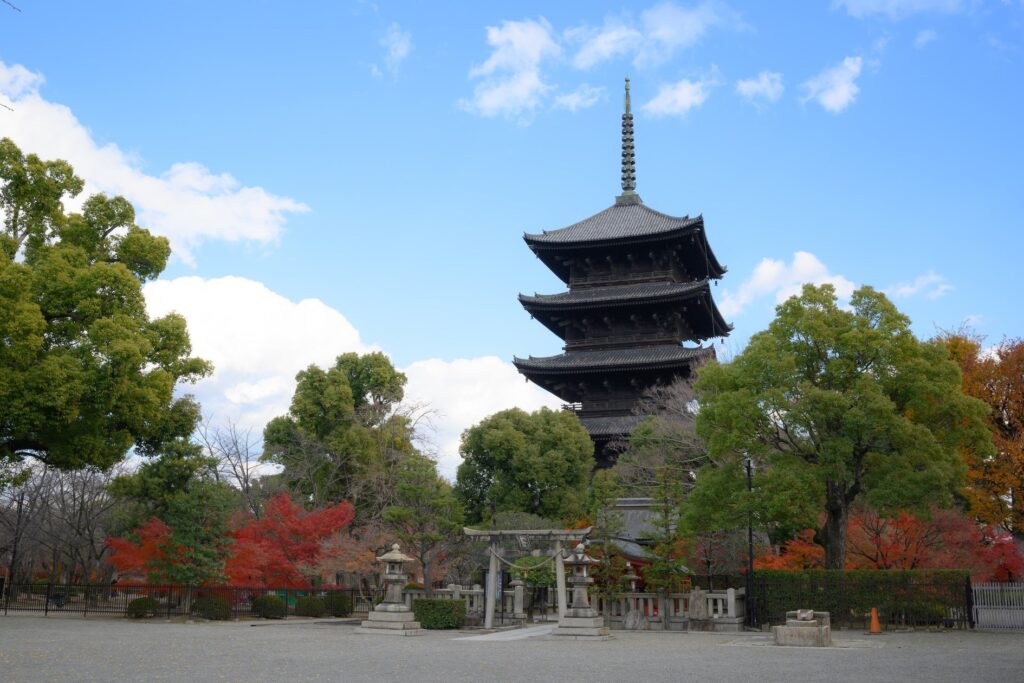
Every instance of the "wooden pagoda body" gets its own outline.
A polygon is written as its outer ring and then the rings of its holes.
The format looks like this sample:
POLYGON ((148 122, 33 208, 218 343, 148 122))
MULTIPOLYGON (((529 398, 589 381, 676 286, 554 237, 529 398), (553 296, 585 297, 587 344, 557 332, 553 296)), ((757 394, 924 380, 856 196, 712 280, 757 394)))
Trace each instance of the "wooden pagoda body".
POLYGON ((627 79, 626 112, 623 116, 623 191, 612 206, 584 220, 561 229, 523 236, 530 249, 568 286, 568 291, 551 295, 518 296, 527 311, 564 341, 564 352, 556 356, 514 358, 515 367, 530 380, 567 402, 567 408, 575 410, 594 441, 598 466, 609 466, 615 458, 608 444, 624 438, 642 418, 634 413, 639 399, 651 387, 690 377, 695 367, 715 356, 713 347, 698 342, 728 335, 730 328, 717 309, 710 290, 710 283, 726 273, 707 243, 703 217, 673 217, 646 207, 635 192, 631 114, 627 79))

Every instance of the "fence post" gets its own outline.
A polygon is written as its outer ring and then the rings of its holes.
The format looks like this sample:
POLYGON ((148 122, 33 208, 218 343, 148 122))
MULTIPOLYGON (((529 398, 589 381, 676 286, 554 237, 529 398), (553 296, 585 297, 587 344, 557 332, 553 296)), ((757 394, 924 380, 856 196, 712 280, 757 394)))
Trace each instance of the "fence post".
POLYGON ((973 610, 974 606, 973 595, 973 590, 970 577, 969 576, 965 578, 965 589, 966 603, 967 621, 969 629, 974 629, 976 626, 974 614, 973 610))
POLYGON ((167 619, 170 620, 171 616, 172 591, 172 587, 168 586, 167 589, 167 619))
POLYGON ((83 618, 87 618, 88 604, 89 600, 90 588, 87 583, 83 590, 83 597, 84 605, 83 614, 83 618))
POLYGON ((44 616, 48 616, 48 610, 51 594, 51 584, 48 580, 44 606, 44 616))

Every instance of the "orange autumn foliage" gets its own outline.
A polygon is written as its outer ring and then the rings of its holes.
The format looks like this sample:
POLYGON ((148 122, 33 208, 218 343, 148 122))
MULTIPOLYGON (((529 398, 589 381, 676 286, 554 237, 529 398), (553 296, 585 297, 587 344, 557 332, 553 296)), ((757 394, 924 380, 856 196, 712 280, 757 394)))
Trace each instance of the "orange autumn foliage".
POLYGON ((107 544, 111 552, 109 562, 122 574, 133 574, 147 577, 153 574, 157 568, 165 565, 172 556, 180 556, 184 554, 184 549, 174 546, 171 542, 171 529, 160 519, 154 517, 135 530, 134 534, 139 540, 135 541, 126 538, 108 537, 107 544))
POLYGON ((756 558, 754 562, 755 570, 760 569, 797 570, 823 568, 824 564, 824 548, 813 541, 814 529, 806 529, 798 534, 797 537, 784 543, 778 553, 770 552, 756 558))
POLYGON ((968 333, 960 332, 944 336, 941 340, 961 368, 963 393, 986 402, 991 409, 989 425, 997 453, 994 457, 977 458, 965 453, 968 468, 966 492, 973 514, 984 522, 1001 526, 1019 538, 1024 537, 1024 339, 1006 340, 983 354, 980 339, 968 333))
POLYGON ((304 587, 310 584, 306 574, 320 561, 326 541, 349 524, 354 517, 354 510, 347 501, 333 506, 307 511, 297 504, 284 492, 270 499, 265 505, 263 517, 250 517, 242 521, 230 534, 234 541, 233 551, 226 564, 226 573, 231 585, 289 587, 304 587))

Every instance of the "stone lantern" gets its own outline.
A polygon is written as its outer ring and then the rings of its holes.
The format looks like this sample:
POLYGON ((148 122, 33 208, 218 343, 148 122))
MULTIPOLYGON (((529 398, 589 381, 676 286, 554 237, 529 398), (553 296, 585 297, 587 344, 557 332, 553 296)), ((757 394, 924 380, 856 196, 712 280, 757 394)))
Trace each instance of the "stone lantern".
POLYGON ((369 614, 367 620, 362 622, 356 633, 386 635, 421 635, 425 633, 415 618, 409 606, 405 602, 401 591, 409 578, 404 569, 405 563, 414 560, 401 552, 399 544, 395 543, 388 552, 376 558, 377 562, 384 564, 385 570, 383 578, 386 588, 384 599, 369 614))
POLYGON ((622 578, 631 593, 635 593, 637 589, 637 582, 640 578, 636 573, 631 563, 627 561, 625 565, 625 573, 622 578))
POLYGON ((552 634, 554 636, 578 639, 607 639, 611 637, 608 628, 604 626, 603 618, 590 606, 588 588, 595 580, 589 576, 589 567, 597 562, 587 554, 583 543, 579 543, 571 554, 563 560, 566 567, 570 568, 570 575, 567 580, 573 587, 572 607, 566 610, 565 615, 559 619, 559 624, 552 634))

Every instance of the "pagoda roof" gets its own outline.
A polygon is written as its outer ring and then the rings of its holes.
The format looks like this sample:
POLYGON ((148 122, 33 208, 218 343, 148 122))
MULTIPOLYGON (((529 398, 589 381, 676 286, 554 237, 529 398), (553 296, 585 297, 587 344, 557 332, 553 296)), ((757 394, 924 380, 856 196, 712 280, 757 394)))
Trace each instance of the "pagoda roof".
POLYGON ((644 417, 636 415, 622 415, 624 416, 579 417, 579 421, 592 437, 610 437, 626 435, 638 424, 643 421, 644 417))
POLYGON ((707 360, 714 357, 714 347, 686 347, 675 344, 656 345, 614 349, 569 351, 555 356, 542 357, 514 358, 513 362, 517 369, 528 375, 549 375, 603 373, 619 370, 672 368, 698 360, 707 360))
POLYGON ((576 289, 552 295, 519 295, 519 300, 528 310, 532 308, 581 308, 602 307, 618 305, 634 305, 647 302, 659 302, 664 300, 690 298, 696 294, 708 291, 708 280, 700 280, 686 283, 670 282, 652 282, 580 289, 576 289))
POLYGON ((532 247, 545 248, 567 246, 582 246, 587 244, 661 236, 703 224, 702 215, 692 218, 688 216, 676 217, 652 209, 638 201, 634 203, 617 203, 596 214, 565 228, 534 234, 525 234, 524 239, 532 247))

